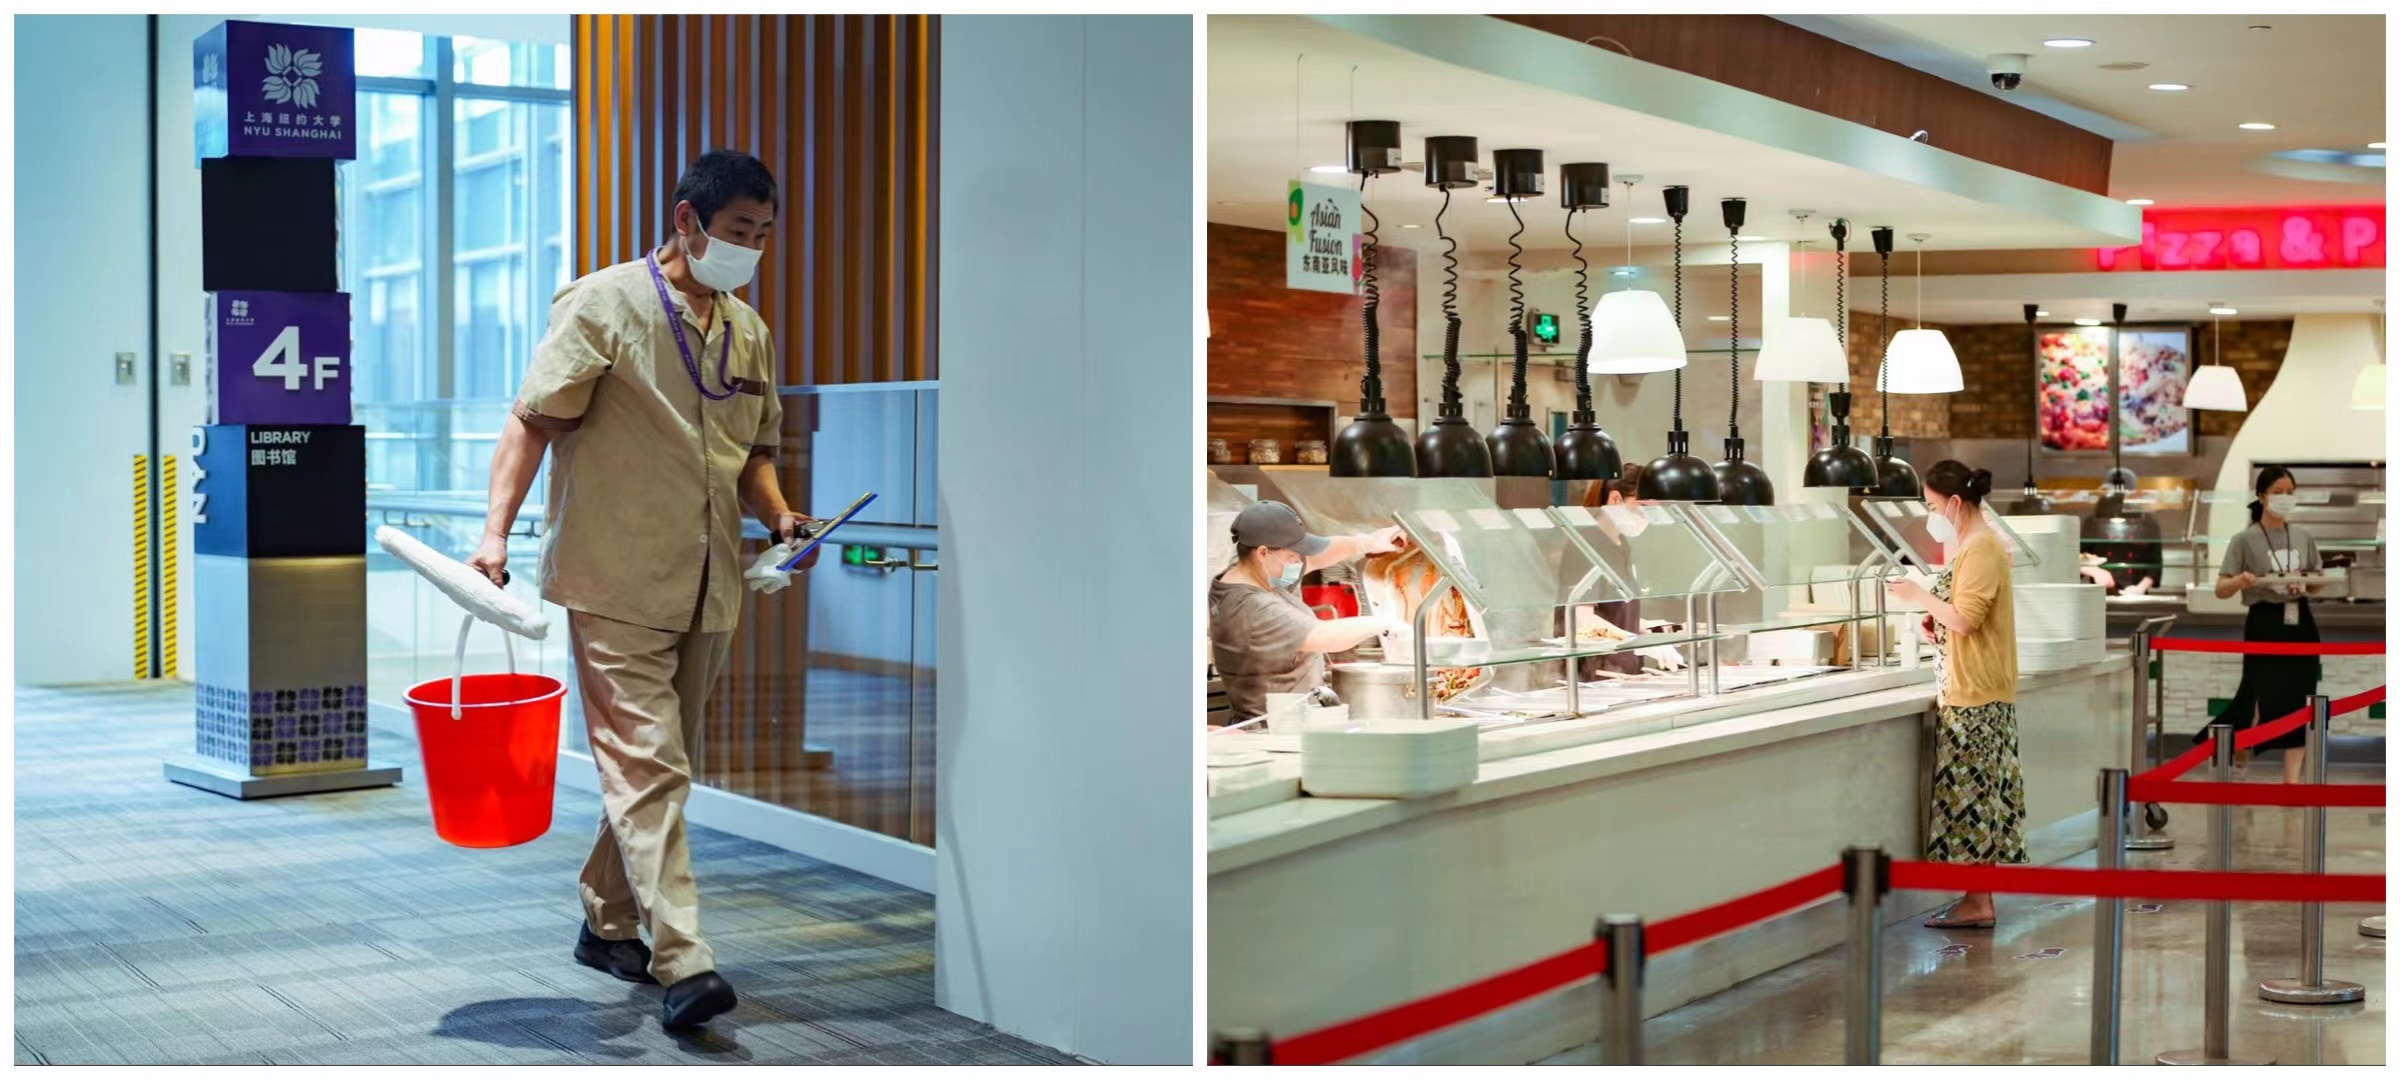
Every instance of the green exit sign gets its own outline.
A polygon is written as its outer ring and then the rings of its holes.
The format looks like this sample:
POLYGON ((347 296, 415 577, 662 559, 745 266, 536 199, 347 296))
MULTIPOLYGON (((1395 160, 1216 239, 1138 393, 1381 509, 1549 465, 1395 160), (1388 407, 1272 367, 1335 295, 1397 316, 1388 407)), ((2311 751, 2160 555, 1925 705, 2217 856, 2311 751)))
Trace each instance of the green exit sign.
POLYGON ((1536 311, 1530 314, 1531 337, 1534 343, 1546 346, 1554 346, 1560 342, 1561 329, 1558 317, 1554 314, 1536 311))
POLYGON ((842 561, 845 565, 862 567, 871 565, 882 558, 882 549, 858 545, 848 545, 843 548, 842 561))

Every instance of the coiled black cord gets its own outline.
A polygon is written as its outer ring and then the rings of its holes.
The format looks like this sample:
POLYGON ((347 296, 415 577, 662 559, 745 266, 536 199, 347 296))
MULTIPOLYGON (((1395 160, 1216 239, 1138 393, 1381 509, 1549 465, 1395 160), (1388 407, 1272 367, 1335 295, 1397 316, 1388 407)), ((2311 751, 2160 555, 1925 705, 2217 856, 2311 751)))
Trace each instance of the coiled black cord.
POLYGON ((1740 305, 1739 238, 1737 234, 1730 242, 1731 261, 1730 265, 1732 285, 1731 294, 1731 313, 1729 317, 1731 386, 1729 418, 1729 438, 1739 438, 1738 418, 1741 380, 1739 358, 1739 321, 1740 305))
POLYGON ((1878 386, 1881 404, 1881 436, 1887 440, 1890 435, 1888 396, 1888 352, 1889 254, 1879 251, 1879 266, 1881 270, 1881 306, 1879 312, 1878 335, 1879 346, 1885 349, 1887 353, 1878 356, 1878 386))
POLYGON ((1379 323, 1378 314, 1380 298, 1376 271, 1379 219, 1367 205, 1364 193, 1372 174, 1362 173, 1360 182, 1361 208, 1367 219, 1366 241, 1362 253, 1362 274, 1365 298, 1362 309, 1366 371, 1361 391, 1370 406, 1382 397, 1379 356, 1379 323))
POLYGON ((1579 414, 1589 414, 1593 411, 1588 369, 1588 357, 1592 347, 1592 329, 1588 290, 1588 262, 1582 254, 1583 246, 1571 229, 1578 209, 1571 209, 1567 216, 1565 233, 1574 245, 1573 257, 1578 264, 1576 283, 1576 305, 1580 336, 1576 357, 1576 376, 1577 410, 1579 414))
MULTIPOLYGON (((1683 219, 1679 216, 1674 219, 1673 241, 1674 276, 1674 321, 1680 333, 1682 324, 1683 300, 1682 252, 1683 244, 1683 219)), ((1674 372, 1673 395, 1673 430, 1682 431, 1681 411, 1683 384, 1683 370, 1680 366, 1674 372)))
POLYGON ((1435 217, 1437 236, 1445 242, 1445 288, 1442 304, 1445 320, 1443 403, 1447 406, 1459 406, 1462 402, 1460 387, 1462 372, 1458 352, 1463 323, 1457 311, 1457 241, 1447 236, 1442 220, 1451 203, 1451 190, 1446 186, 1442 190, 1442 204, 1435 217))
POLYGON ((1526 230, 1514 197, 1506 200, 1517 227, 1509 239, 1511 254, 1509 258, 1509 286, 1512 308, 1510 331, 1513 339, 1515 352, 1510 401, 1512 419, 1527 409, 1528 336, 1524 321, 1523 293, 1520 280, 1522 248, 1518 241, 1526 230))

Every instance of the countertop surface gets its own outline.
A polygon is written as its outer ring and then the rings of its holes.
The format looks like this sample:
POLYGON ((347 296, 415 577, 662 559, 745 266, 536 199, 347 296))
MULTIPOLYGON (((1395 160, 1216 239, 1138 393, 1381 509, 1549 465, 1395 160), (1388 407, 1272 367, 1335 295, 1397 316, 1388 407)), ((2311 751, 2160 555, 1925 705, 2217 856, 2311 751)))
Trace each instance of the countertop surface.
MULTIPOLYGON (((1209 873, 1225 873, 1419 817, 1540 791, 1922 713, 1932 699, 1931 668, 1844 672, 1791 683, 1758 687, 1703 700, 1684 700, 1685 716, 1612 722, 1605 716, 1526 727, 1529 732, 1575 724, 1627 729, 1564 747, 1496 759, 1488 743, 1476 782, 1465 788, 1424 799, 1402 800, 1298 797, 1211 818, 1208 835, 1209 873), (1856 687, 1864 692, 1841 693, 1841 687, 1856 687)), ((2022 689, 2108 675, 2128 665, 2128 655, 2119 647, 2099 662, 2020 678, 2022 689)), ((1296 753, 1276 753, 1272 766, 1277 787, 1298 782, 1301 765, 1296 753)))

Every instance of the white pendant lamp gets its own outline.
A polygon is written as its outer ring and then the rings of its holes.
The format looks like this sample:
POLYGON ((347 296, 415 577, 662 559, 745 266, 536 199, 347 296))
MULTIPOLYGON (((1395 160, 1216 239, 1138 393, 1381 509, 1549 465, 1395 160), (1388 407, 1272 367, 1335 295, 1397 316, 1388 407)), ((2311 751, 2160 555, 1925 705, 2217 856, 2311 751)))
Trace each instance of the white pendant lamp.
MULTIPOLYGON (((2379 360, 2360 371, 2354 382, 2351 395, 2351 409, 2367 411, 2385 411, 2385 384, 2386 364, 2379 360)), ((2382 302, 2377 301, 2379 329, 2382 319, 2382 302)), ((2380 346, 2382 337, 2379 332, 2377 341, 2380 346)))
POLYGON ((1953 347, 1942 331, 1922 328, 1922 245, 1930 234, 1911 234, 1910 238, 1916 245, 1917 327, 1897 333, 1888 345, 1884 359, 1887 391, 1891 393, 1926 394, 1952 393, 1963 391, 1963 374, 1953 347))
MULTIPOLYGON (((2185 409, 2246 412, 2248 405, 2245 391, 2236 373, 2221 360, 2221 319, 2212 318, 2212 332, 2215 342, 2216 362, 2199 368, 2188 383, 2183 398, 2185 409)), ((2211 310, 2223 307, 2222 303, 2210 302, 2211 310)))
MULTIPOLYGON (((1676 370, 1687 366, 1688 358, 1682 333, 1663 298, 1656 292, 1630 288, 1603 295, 1592 316, 1593 342, 1587 370, 1597 374, 1642 374, 1676 370)), ((1633 266, 1631 187, 1640 177, 1619 177, 1628 186, 1627 267, 1633 266)))
MULTIPOLYGON (((1847 356, 1829 320, 1797 315, 1780 319, 1768 324, 1762 348, 1756 360, 1754 379, 1761 382, 1797 382, 1842 383, 1848 379, 1847 356)), ((1798 292, 1805 311, 1807 239, 1798 241, 1801 280, 1798 292)), ((1809 211, 1794 211, 1804 235, 1809 211)))

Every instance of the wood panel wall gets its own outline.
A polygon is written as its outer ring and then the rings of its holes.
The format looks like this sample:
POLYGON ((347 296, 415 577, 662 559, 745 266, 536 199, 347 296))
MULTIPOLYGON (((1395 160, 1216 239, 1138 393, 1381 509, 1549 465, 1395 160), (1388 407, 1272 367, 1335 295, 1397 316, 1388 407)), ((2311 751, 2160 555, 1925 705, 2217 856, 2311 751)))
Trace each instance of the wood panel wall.
MULTIPOLYGON (((1973 159, 2095 193, 2107 194, 2113 151, 2112 141, 1980 91, 1902 65, 1763 15, 1544 14, 1497 17, 1584 43, 1601 36, 1622 44, 1635 59, 1695 75, 1900 136, 1928 130, 1932 145, 1973 159)), ((1601 42, 1590 47, 1618 51, 1601 42)))
MULTIPOLYGON (((776 177, 782 206, 755 281, 741 292, 774 332, 782 385, 829 385, 938 379, 937 303, 939 20, 934 16, 741 15, 579 15, 574 17, 576 270, 579 274, 639 257, 672 235, 672 194, 683 167, 710 149, 737 149, 758 157, 776 177)), ((930 773, 912 786, 914 704, 906 675, 859 686, 810 686, 834 658, 811 658, 806 579, 770 599, 748 598, 726 676, 715 692, 692 757, 700 780, 712 786, 930 845, 932 806, 912 807, 912 787, 930 792, 930 773), (810 701, 830 709, 811 726, 810 701)), ((796 506, 809 506, 810 410, 786 407, 782 483, 796 506)))
POLYGON ((784 205, 755 282, 742 293, 774 330, 787 386, 929 379, 939 376, 934 325, 939 28, 934 16, 575 15, 577 272, 638 258, 670 235, 673 189, 683 167, 709 149, 736 148, 759 157, 777 178, 784 205))

